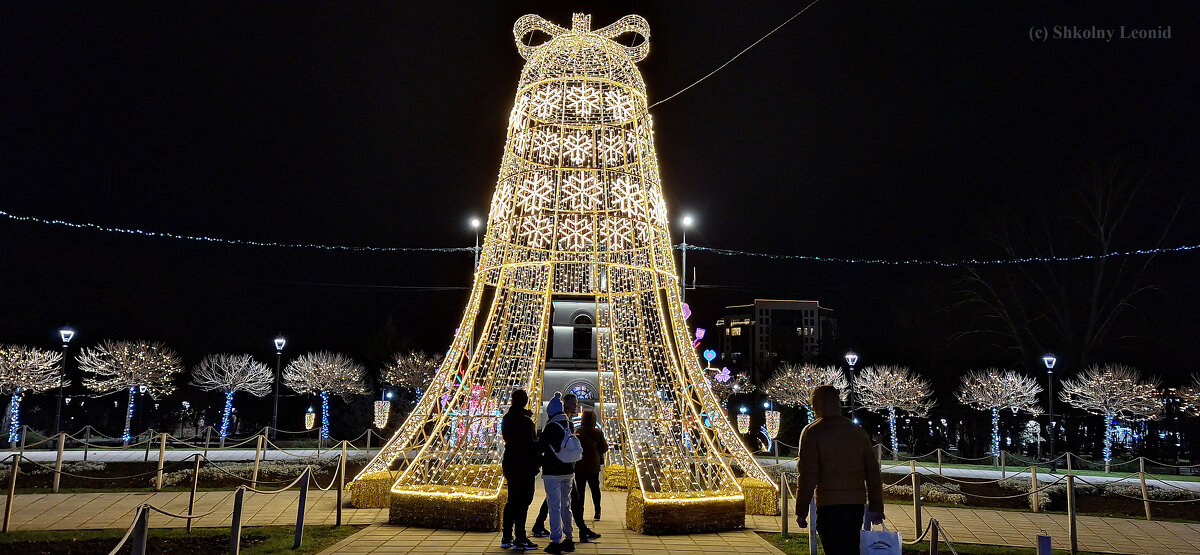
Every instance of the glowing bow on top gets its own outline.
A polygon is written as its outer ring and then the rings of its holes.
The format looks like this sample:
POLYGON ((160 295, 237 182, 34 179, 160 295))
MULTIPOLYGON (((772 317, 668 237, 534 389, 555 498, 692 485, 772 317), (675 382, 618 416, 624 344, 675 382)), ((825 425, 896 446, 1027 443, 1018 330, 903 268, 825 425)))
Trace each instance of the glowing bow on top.
POLYGON ((572 18, 572 29, 568 30, 534 14, 529 14, 521 17, 514 24, 513 33, 518 52, 527 61, 549 40, 536 45, 529 44, 530 35, 536 31, 544 33, 551 38, 570 32, 585 33, 589 32, 611 40, 628 33, 641 36, 643 40, 635 46, 621 46, 634 62, 640 61, 648 55, 650 31, 648 22, 642 17, 637 15, 626 15, 613 24, 595 31, 591 30, 591 14, 575 13, 572 18))

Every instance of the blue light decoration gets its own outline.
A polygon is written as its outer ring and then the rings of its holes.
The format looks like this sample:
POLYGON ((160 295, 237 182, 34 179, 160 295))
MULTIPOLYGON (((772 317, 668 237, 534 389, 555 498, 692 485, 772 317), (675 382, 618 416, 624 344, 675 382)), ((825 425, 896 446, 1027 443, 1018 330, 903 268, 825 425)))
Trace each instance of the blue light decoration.
POLYGON ((998 457, 1000 453, 1000 445, 999 418, 1000 412, 998 408, 992 408, 992 447, 991 451, 994 457, 998 457))
POLYGON ((329 396, 328 392, 323 390, 320 394, 321 396, 322 409, 321 420, 321 430, 320 434, 323 439, 330 439, 329 428, 329 396))
POLYGON ((710 365, 713 360, 717 357, 716 351, 712 349, 708 349, 703 352, 703 356, 710 365))
POLYGON ((1112 454, 1112 447, 1114 432, 1113 427, 1115 427, 1118 423, 1113 414, 1107 414, 1104 416, 1105 420, 1105 434, 1103 446, 1103 458, 1107 466, 1111 462, 1112 454))
POLYGON ((23 396, 23 389, 18 387, 14 392, 12 398, 10 414, 9 441, 10 445, 14 444, 20 440, 20 406, 23 396))
POLYGON ((130 443, 132 438, 130 432, 131 422, 133 415, 135 400, 135 396, 138 390, 137 386, 130 386, 128 392, 128 396, 126 420, 125 427, 122 434, 122 441, 126 444, 130 443))
POLYGON ((225 403, 222 418, 222 422, 219 433, 219 437, 224 440, 227 436, 230 418, 233 405, 233 401, 234 391, 230 390, 225 392, 225 403))
POLYGON ((898 446, 898 439, 896 429, 896 411, 894 406, 888 406, 889 425, 891 436, 891 443, 892 451, 895 457, 899 457, 898 446))
POLYGON ((767 439, 767 445, 766 449, 768 452, 773 450, 773 439, 768 429, 765 425, 760 427, 761 434, 767 439))

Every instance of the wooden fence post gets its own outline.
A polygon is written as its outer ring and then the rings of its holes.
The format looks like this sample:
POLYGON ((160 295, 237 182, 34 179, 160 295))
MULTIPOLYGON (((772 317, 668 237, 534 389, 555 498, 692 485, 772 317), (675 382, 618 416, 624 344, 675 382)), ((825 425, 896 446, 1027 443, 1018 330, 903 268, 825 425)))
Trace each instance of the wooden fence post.
POLYGON ((1001 477, 1002 479, 1006 478, 1006 452, 1003 450, 1001 450, 1000 455, 1001 477))
POLYGON ((921 481, 920 474, 916 471, 915 461, 910 461, 910 465, 912 481, 914 506, 914 519, 916 527, 915 537, 920 537, 922 530, 922 511, 920 485, 921 481))
POLYGON ((151 443, 152 443, 150 439, 153 435, 154 430, 150 429, 147 433, 147 439, 145 451, 144 462, 148 462, 151 443))
POLYGON ((262 453, 264 440, 264 437, 261 433, 256 440, 256 450, 252 473, 252 488, 257 488, 257 481, 262 453))
POLYGON ((195 463, 193 477, 193 482, 189 497, 188 513, 189 517, 187 520, 187 530, 190 534, 192 527, 192 518, 191 516, 194 512, 194 503, 198 485, 198 475, 201 455, 198 453, 194 453, 195 463))
POLYGON ((212 426, 206 426, 205 436, 204 451, 204 455, 206 459, 209 450, 210 442, 210 438, 212 430, 212 426))
POLYGON ((1074 482, 1074 475, 1070 474, 1066 475, 1067 489, 1068 526, 1070 554, 1074 555, 1078 553, 1078 544, 1076 510, 1074 482))
POLYGON ((150 511, 148 505, 142 505, 139 509, 133 535, 131 549, 132 555, 144 555, 147 551, 148 527, 148 519, 150 511))
POLYGON ((84 452, 83 460, 87 462, 88 458, 90 445, 91 426, 90 424, 85 426, 84 452))
POLYGON ((931 519, 930 554, 935 555, 939 554, 939 545, 940 541, 939 537, 940 527, 936 519, 931 519))
POLYGON ((343 492, 345 488, 345 475, 347 451, 347 441, 343 439, 341 453, 339 461, 338 478, 338 489, 336 497, 336 521, 335 526, 342 526, 343 501, 343 492))
POLYGON ((242 486, 236 490, 234 498, 234 505, 231 523, 230 544, 229 553, 232 555, 238 555, 240 552, 240 535, 242 524, 242 512, 245 488, 242 486))
POLYGON ((782 519, 781 522, 781 535, 787 536, 789 529, 789 518, 788 497, 790 492, 786 472, 781 472, 780 489, 780 510, 782 519))
POLYGON ((167 437, 168 433, 160 433, 160 444, 156 478, 155 491, 162 491, 163 472, 164 468, 167 437))
POLYGON ((19 462, 22 455, 15 452, 12 456, 12 463, 11 468, 9 489, 3 517, 3 521, 2 532, 5 533, 9 532, 10 521, 16 486, 16 482, 19 471, 19 462))
POLYGON ((1032 509, 1035 513, 1040 511, 1040 492, 1038 492, 1039 487, 1038 482, 1038 467, 1034 464, 1031 468, 1031 481, 1030 494, 1032 498, 1031 502, 1032 509))
POLYGON ((300 483, 300 490, 298 502, 297 519, 293 549, 298 549, 301 545, 303 538, 305 508, 311 475, 311 467, 307 467, 303 473, 300 483))
POLYGON ((1148 496, 1148 490, 1145 475, 1145 457, 1139 457, 1139 476, 1144 507, 1147 521, 1152 520, 1150 502, 1148 496))
POLYGON ((943 466, 942 451, 940 447, 936 449, 937 456, 938 472, 939 476, 943 475, 943 466))
POLYGON ((65 439, 66 435, 65 432, 60 431, 58 439, 57 454, 52 492, 57 494, 59 491, 64 454, 65 439))

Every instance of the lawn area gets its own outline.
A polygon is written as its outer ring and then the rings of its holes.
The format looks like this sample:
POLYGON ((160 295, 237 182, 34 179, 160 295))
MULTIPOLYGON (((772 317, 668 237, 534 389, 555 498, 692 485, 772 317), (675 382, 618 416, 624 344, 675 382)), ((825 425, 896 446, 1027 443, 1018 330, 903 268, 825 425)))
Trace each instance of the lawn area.
MULTIPOLYGON (((783 535, 776 533, 759 533, 763 538, 788 555, 809 555, 808 535, 804 533, 783 535)), ((1037 551, 1033 548, 999 546, 976 544, 959 543, 952 545, 956 553, 963 555, 1035 555, 1037 551)), ((929 544, 926 540, 912 545, 904 545, 903 554, 929 554, 929 544)), ((1067 555, 1069 551, 1056 549, 1052 553, 1067 555)), ((950 553, 944 542, 939 552, 950 553)), ((1100 555, 1090 552, 1079 551, 1080 555, 1100 555)), ((818 553, 825 553, 818 546, 818 553)))
MULTIPOLYGON (((75 531, 15 531, 0 535, 0 552, 36 554, 108 554, 124 535, 125 530, 79 530, 75 531)), ((317 553, 360 530, 364 526, 305 526, 301 549, 292 549, 295 527, 246 527, 241 530, 241 553, 249 555, 287 554, 296 555, 317 553)), ((184 529, 150 529, 147 546, 150 553, 184 552, 188 555, 202 555, 228 553, 230 528, 194 528, 190 534, 184 529)), ((129 543, 121 553, 130 553, 129 543)))
MULTIPOLYGON (((1079 476, 1106 476, 1118 478, 1132 473, 1136 473, 1137 469, 1118 469, 1114 467, 1110 473, 1106 473, 1101 470, 1094 470, 1072 469, 1071 474, 1079 476)), ((1145 477, 1149 480, 1153 479, 1189 482, 1200 482, 1200 475, 1158 474, 1147 472, 1145 477)), ((942 469, 988 470, 1000 472, 1002 467, 998 466, 978 464, 944 463, 942 469)), ((906 471, 909 465, 907 460, 898 462, 885 458, 880 462, 884 472, 893 471, 906 471)), ((936 462, 917 461, 917 466, 936 473, 938 466, 936 462)), ((1010 477, 1019 471, 1028 469, 1024 466, 1008 465, 1003 468, 1010 477)), ((758 456, 760 464, 770 465, 775 463, 774 457, 768 457, 758 456)), ((1039 476, 1043 477, 1052 475, 1048 466, 1039 466, 1039 476)), ((1061 475, 1066 473, 1066 468, 1060 465, 1055 475, 1061 475)), ((782 457, 778 460, 782 462, 794 460, 794 457, 782 457)))

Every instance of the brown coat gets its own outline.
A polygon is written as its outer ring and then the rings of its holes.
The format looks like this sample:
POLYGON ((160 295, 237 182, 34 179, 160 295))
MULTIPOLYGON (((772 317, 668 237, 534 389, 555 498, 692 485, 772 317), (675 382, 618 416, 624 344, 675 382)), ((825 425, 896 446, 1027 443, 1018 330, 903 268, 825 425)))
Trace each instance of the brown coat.
POLYGON ((575 473, 599 473, 603 463, 603 456, 607 451, 609 447, 602 431, 596 426, 587 427, 581 426, 576 432, 583 449, 583 458, 575 464, 575 473))
POLYGON ((883 512, 882 486, 879 465, 867 433, 849 419, 839 414, 822 416, 806 427, 801 434, 798 465, 799 474, 796 513, 800 515, 807 514, 808 505, 815 489, 816 504, 820 506, 850 504, 860 505, 867 501, 869 512, 883 512))

